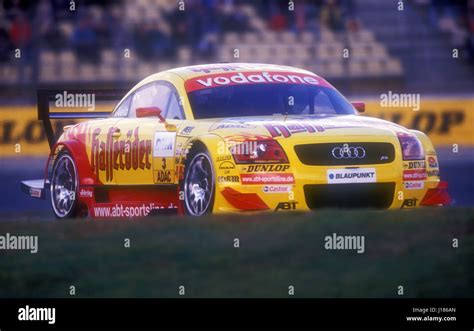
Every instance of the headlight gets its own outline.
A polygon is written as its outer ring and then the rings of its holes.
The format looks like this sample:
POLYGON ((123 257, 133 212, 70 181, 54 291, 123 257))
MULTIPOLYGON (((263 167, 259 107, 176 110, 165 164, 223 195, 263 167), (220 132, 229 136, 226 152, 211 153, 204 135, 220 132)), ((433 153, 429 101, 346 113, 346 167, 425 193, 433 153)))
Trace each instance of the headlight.
POLYGON ((230 150, 237 164, 260 163, 288 163, 287 157, 281 146, 274 140, 249 140, 231 147, 230 150))
POLYGON ((406 133, 397 133, 398 138, 402 149, 403 160, 421 160, 425 158, 423 146, 419 140, 414 134, 406 133))

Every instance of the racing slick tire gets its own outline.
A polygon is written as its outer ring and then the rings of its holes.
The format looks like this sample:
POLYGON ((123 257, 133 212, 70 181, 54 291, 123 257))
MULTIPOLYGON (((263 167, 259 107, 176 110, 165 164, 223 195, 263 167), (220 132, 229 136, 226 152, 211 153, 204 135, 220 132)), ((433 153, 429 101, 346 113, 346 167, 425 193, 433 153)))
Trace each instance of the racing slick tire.
POLYGON ((57 219, 65 219, 77 216, 78 209, 77 192, 79 180, 78 176, 77 167, 71 155, 66 151, 61 151, 53 165, 50 181, 50 193, 52 209, 57 219))
POLYGON ((206 149, 201 146, 191 150, 186 162, 184 179, 182 183, 182 190, 184 193, 184 200, 183 204, 185 215, 200 216, 212 212, 215 194, 215 173, 210 155, 206 149))

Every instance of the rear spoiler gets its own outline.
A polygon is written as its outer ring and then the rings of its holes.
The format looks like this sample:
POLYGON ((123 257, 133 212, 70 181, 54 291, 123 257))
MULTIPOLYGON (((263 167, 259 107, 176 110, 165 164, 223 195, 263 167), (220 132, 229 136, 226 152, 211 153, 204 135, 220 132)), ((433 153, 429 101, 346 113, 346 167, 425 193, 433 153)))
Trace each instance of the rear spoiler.
MULTIPOLYGON (((52 149, 57 139, 51 123, 51 119, 77 119, 100 118, 108 117, 111 113, 112 109, 108 112, 90 111, 59 111, 50 112, 50 102, 56 102, 58 94, 64 97, 69 95, 78 96, 93 96, 94 104, 94 109, 97 101, 101 102, 114 101, 118 102, 128 91, 124 89, 98 90, 85 89, 41 89, 37 91, 38 113, 38 120, 42 121, 43 125, 50 149, 52 149)), ((46 199, 46 192, 50 187, 49 179, 46 178, 42 179, 21 181, 20 187, 23 192, 31 197, 42 199, 46 199)), ((60 109, 66 109, 69 107, 63 105, 60 109)), ((47 170, 50 158, 45 166, 47 170)), ((74 109, 79 108, 76 103, 74 109)))
MULTIPOLYGON (((114 101, 118 102, 129 91, 125 89, 110 89, 106 90, 88 89, 39 89, 37 92, 38 114, 38 120, 42 121, 43 125, 50 149, 53 147, 56 141, 56 136, 51 123, 51 119, 77 119, 100 118, 108 117, 111 113, 112 110, 108 112, 86 111, 82 112, 74 111, 50 111, 50 102, 56 102, 57 96, 78 95, 93 96, 94 103, 98 101, 114 101)), ((60 108, 67 108, 66 106, 60 108)))

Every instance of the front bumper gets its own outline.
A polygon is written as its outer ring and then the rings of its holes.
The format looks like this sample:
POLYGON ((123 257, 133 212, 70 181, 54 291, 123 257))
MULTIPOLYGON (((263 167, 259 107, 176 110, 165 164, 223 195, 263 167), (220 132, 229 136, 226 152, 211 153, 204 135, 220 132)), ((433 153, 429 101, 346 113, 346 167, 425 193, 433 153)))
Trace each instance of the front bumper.
MULTIPOLYGON (((235 165, 235 169, 225 174, 240 178, 240 181, 228 182, 221 182, 217 184, 214 212, 269 210, 309 210, 323 208, 363 208, 388 209, 413 208, 423 206, 429 206, 450 205, 451 199, 447 190, 447 183, 440 181, 438 168, 411 169, 411 166, 418 167, 420 162, 402 161, 398 140, 392 137, 381 137, 378 142, 391 143, 395 148, 393 156, 388 162, 380 162, 376 164, 359 164, 355 166, 341 165, 311 165, 303 164, 295 152, 295 145, 301 142, 280 143, 289 157, 289 167, 271 168, 272 172, 251 172, 260 182, 248 180, 249 170, 245 165, 235 165), (353 181, 339 182, 330 179, 330 174, 352 169, 371 169, 375 171, 375 180, 362 182, 353 181), (242 200, 254 202, 245 204, 237 204, 231 199, 238 196, 242 200), (228 194, 227 188, 232 188, 232 195, 228 194), (266 183, 262 183, 263 179, 274 180, 266 183), (418 176, 421 171, 423 176, 418 176)), ((359 136, 349 138, 354 142, 374 141, 372 137, 359 136)), ((333 142, 341 144, 348 139, 343 137, 333 138, 333 142)))

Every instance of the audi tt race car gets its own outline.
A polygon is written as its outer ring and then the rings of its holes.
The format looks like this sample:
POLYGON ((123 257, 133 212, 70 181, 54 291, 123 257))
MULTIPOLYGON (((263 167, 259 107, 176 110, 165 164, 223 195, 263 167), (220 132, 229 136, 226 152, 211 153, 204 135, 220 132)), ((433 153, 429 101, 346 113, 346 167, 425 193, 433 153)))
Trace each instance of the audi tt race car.
POLYGON ((173 69, 151 75, 133 87, 110 113, 92 112, 83 114, 50 112, 48 104, 52 97, 39 94, 39 119, 43 120, 51 148, 44 180, 22 181, 22 188, 29 196, 44 198, 49 195, 54 213, 58 218, 89 215, 94 218, 138 217, 158 213, 175 213, 199 216, 208 213, 307 210, 327 207, 344 208, 371 208, 390 209, 449 204, 446 182, 440 181, 437 156, 433 145, 425 134, 382 120, 359 115, 364 109, 364 103, 350 103, 328 82, 312 72, 285 66, 258 64, 210 64, 173 69), (50 118, 88 118, 65 129, 57 140, 52 132, 50 118))

